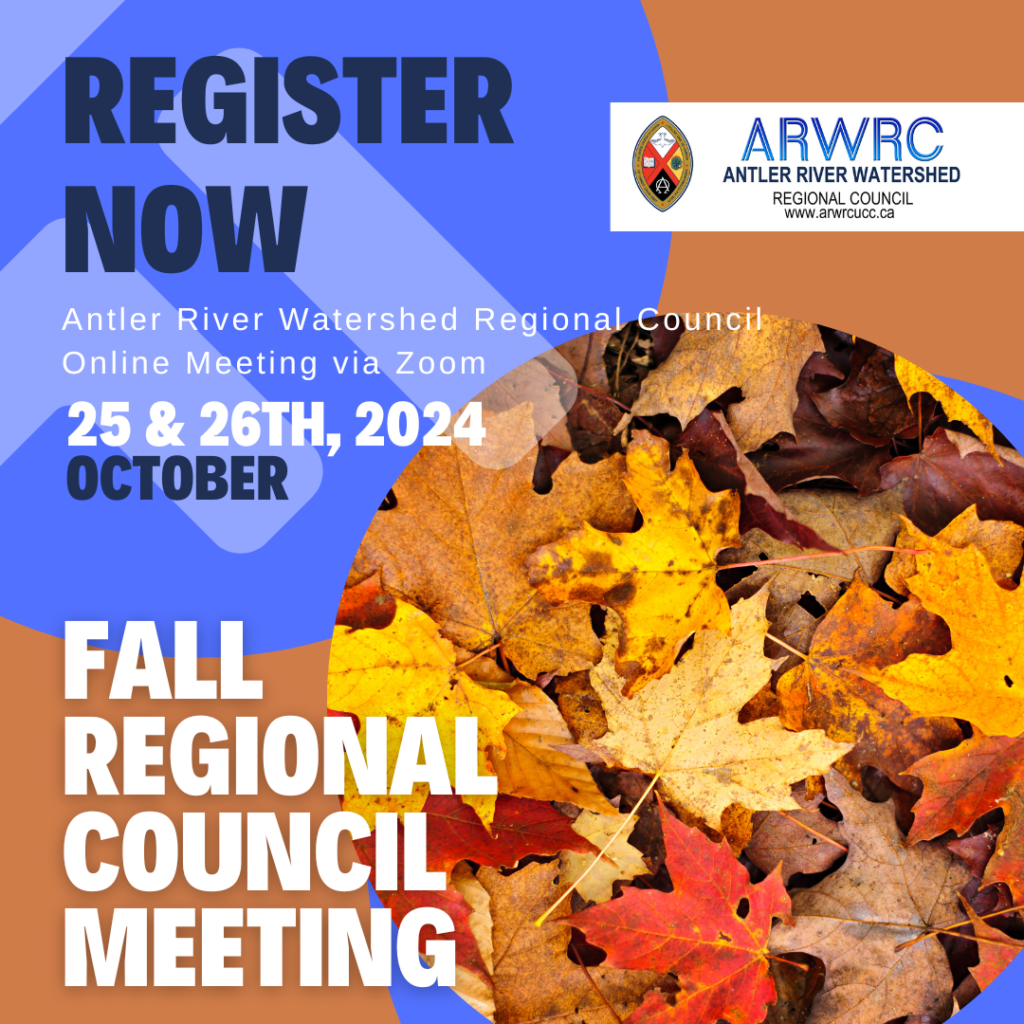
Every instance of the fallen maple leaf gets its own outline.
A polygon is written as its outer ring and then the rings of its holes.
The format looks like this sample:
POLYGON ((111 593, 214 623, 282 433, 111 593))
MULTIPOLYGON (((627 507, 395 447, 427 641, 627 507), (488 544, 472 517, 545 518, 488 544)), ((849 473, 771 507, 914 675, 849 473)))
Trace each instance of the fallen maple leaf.
POLYGON ((776 687, 782 723, 789 729, 822 728, 833 740, 855 744, 836 766, 859 790, 862 768, 869 765, 880 769, 894 780, 920 757, 961 741, 963 732, 952 718, 922 718, 870 681, 888 666, 902 661, 911 652, 933 655, 949 650, 948 632, 942 620, 924 608, 916 597, 896 608, 857 578, 819 625, 805 660, 782 677, 776 687))
POLYGON ((979 518, 1012 521, 1024 526, 1024 462, 1019 454, 1007 448, 999 447, 1002 465, 975 439, 946 429, 940 429, 926 439, 921 453, 897 458, 883 466, 881 472, 882 487, 890 488, 905 480, 904 512, 925 533, 936 534, 967 508, 976 504, 979 518))
POLYGON ((603 814, 612 814, 614 809, 595 784, 586 764, 557 749, 557 745, 573 743, 573 738, 555 703, 537 686, 516 684, 506 692, 516 705, 519 713, 504 727, 505 754, 494 753, 491 762, 498 777, 499 792, 537 800, 563 801, 603 814))
MULTIPOLYGON (((398 756, 406 718, 431 715, 436 722, 451 783, 455 776, 455 720, 465 715, 478 718, 478 774, 493 774, 485 754, 489 745, 503 752, 502 728, 519 712, 517 706, 502 692, 479 685, 457 667, 454 645, 439 635, 437 625, 427 615, 400 599, 392 623, 383 629, 357 629, 336 625, 330 653, 328 680, 328 708, 358 716, 360 746, 366 756, 366 717, 387 717, 387 771, 389 785, 398 756)), ((345 808, 371 819, 377 812, 396 811, 400 814, 420 810, 429 792, 427 783, 415 783, 411 795, 370 795, 357 792, 349 765, 346 761, 345 808)), ((467 797, 485 822, 493 817, 494 796, 467 797)))
MULTIPOLYGON (((972 505, 959 515, 936 536, 935 541, 953 548, 965 548, 971 544, 982 552, 991 569, 993 577, 997 582, 1011 580, 1021 562, 1024 527, 1012 522, 979 519, 976 506, 972 505)), ((917 572, 917 555, 904 551, 895 553, 885 572, 886 583, 899 594, 910 595, 907 580, 917 572)), ((897 548, 909 548, 913 545, 910 532, 904 526, 894 542, 897 548)))
MULTIPOLYGON (((357 580, 380 570, 385 589, 427 611, 441 626, 442 634, 468 650, 481 650, 500 642, 506 655, 530 679, 546 671, 564 672, 589 668, 600 655, 587 608, 572 605, 557 609, 529 585, 521 562, 529 552, 586 522, 611 530, 630 529, 636 510, 622 483, 623 458, 617 455, 593 465, 584 465, 574 453, 554 471, 552 491, 544 496, 533 491, 533 474, 537 450, 506 469, 487 469, 477 464, 458 446, 421 448, 394 484, 397 507, 376 514, 356 556, 352 575, 357 580)), ((492 444, 500 445, 501 437, 487 435, 492 444)))
POLYGON ((1024 737, 989 737, 977 732, 955 748, 923 758, 908 768, 906 773, 922 780, 925 789, 914 809, 915 819, 907 841, 912 843, 932 838, 952 829, 958 835, 964 835, 979 817, 1001 805, 1007 818, 983 877, 986 883, 1005 882, 1015 893, 1024 897, 1024 817, 1020 814, 1024 791, 1024 737))
POLYGON ((879 674, 875 681, 886 693, 921 714, 966 718, 989 736, 1014 736, 1024 732, 1024 685, 1013 687, 1024 680, 1024 588, 1006 591, 995 582, 983 554, 974 547, 954 548, 907 526, 914 546, 928 551, 917 556, 917 572, 906 584, 928 610, 942 617, 950 628, 953 649, 944 655, 913 654, 879 674))
POLYGON ((644 517, 644 526, 636 533, 606 533, 587 523, 555 542, 539 548, 526 560, 530 581, 551 603, 578 602, 607 605, 621 614, 624 622, 616 663, 632 694, 669 669, 683 641, 696 629, 708 625, 728 632, 729 614, 726 598, 715 582, 716 556, 724 548, 738 544, 738 496, 733 492, 708 493, 685 452, 670 472, 668 442, 639 431, 627 450, 626 486, 644 517))
POLYGON ((576 890, 584 900, 600 903, 609 900, 613 894, 613 882, 620 880, 624 881, 649 872, 640 851, 628 842, 636 823, 635 819, 630 819, 623 828, 625 814, 599 814, 583 811, 573 824, 573 830, 596 847, 594 853, 576 853, 569 850, 562 854, 561 862, 563 870, 559 880, 570 885, 577 882, 576 890), (598 863, 594 865, 598 850, 605 850, 598 863))
POLYGON ((672 893, 628 887, 621 897, 574 915, 571 922, 586 934, 588 942, 607 950, 609 966, 638 969, 648 967, 677 974, 681 990, 668 1003, 662 993, 652 989, 630 1022, 670 1020, 678 1024, 710 1024, 723 1016, 734 1024, 757 1024, 764 1019, 766 1006, 775 999, 775 988, 768 971, 767 942, 772 917, 789 917, 790 902, 777 871, 756 886, 725 843, 713 843, 698 830, 683 825, 663 807, 659 810, 666 842, 667 864, 673 887, 672 893), (748 909, 740 913, 744 900, 748 909))
POLYGON ((771 932, 768 949, 774 954, 807 953, 823 960, 826 970, 824 988, 815 1000, 807 1024, 880 1024, 911 1013, 930 1013, 944 1020, 952 1008, 952 977, 943 947, 934 936, 897 950, 897 946, 919 937, 928 928, 958 921, 957 890, 969 880, 968 869, 939 843, 921 843, 907 849, 897 828, 891 803, 873 804, 861 797, 843 776, 832 770, 826 780, 828 796, 844 815, 838 829, 850 850, 843 866, 809 889, 792 894, 795 925, 778 924, 771 932))
POLYGON ((614 628, 608 630, 605 659, 591 672, 592 685, 603 703, 609 732, 586 745, 612 763, 659 776, 658 787, 669 803, 706 821, 711 828, 721 830, 721 814, 732 803, 752 810, 799 809, 790 791, 791 783, 823 772, 853 745, 833 742, 822 731, 788 732, 777 719, 767 718, 740 725, 738 711, 769 680, 773 663, 762 654, 767 627, 764 611, 767 590, 752 598, 739 601, 731 610, 731 633, 728 637, 713 629, 698 630, 691 650, 685 652, 670 672, 631 699, 622 695, 622 681, 613 666, 614 628))
POLYGON ((990 453, 1000 460, 994 441, 994 433, 992 423, 971 404, 947 385, 919 367, 900 356, 895 355, 895 372, 909 402, 917 392, 929 394, 942 405, 943 411, 949 420, 961 422, 974 432, 985 445, 990 453))
POLYGON ((620 1020, 628 1015, 659 976, 651 969, 617 970, 605 965, 585 968, 569 959, 567 953, 571 935, 567 906, 555 910, 539 928, 533 922, 567 887, 557 882, 559 864, 531 864, 507 877, 489 868, 481 868, 477 877, 490 895, 493 921, 493 973, 496 1024, 542 1024, 547 1021, 562 1024, 586 1024, 611 1010, 620 1020))
MULTIPOLYGON (((597 852, 592 845, 572 829, 572 821, 549 803, 498 795, 489 832, 481 823, 475 811, 456 796, 430 795, 421 809, 426 816, 427 846, 427 870, 450 873, 457 862, 464 859, 494 867, 514 868, 522 858, 532 855, 548 856, 562 851, 597 852)), ((375 863, 376 836, 372 834, 368 838, 354 841, 362 862, 371 865, 375 863)), ((403 826, 399 825, 399 837, 405 836, 403 826)))
POLYGON ((644 379, 639 397, 631 409, 634 415, 646 416, 666 413, 676 417, 684 428, 710 403, 735 386, 742 389, 743 401, 728 406, 727 419, 739 446, 748 453, 781 432, 794 433, 793 413, 798 403, 794 385, 811 353, 825 349, 816 325, 781 317, 761 316, 761 330, 718 330, 688 331, 680 337, 668 359, 644 379))

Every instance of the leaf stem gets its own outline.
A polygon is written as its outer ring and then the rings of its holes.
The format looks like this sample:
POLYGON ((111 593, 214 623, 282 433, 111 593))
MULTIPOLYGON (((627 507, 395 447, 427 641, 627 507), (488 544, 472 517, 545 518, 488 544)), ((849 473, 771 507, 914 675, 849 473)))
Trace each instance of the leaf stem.
POLYGON ((776 812, 822 840, 848 853, 848 847, 844 846, 840 843, 832 839, 823 833, 802 822, 783 811, 780 810, 776 812))
MULTIPOLYGON (((853 579, 837 574, 824 571, 817 568, 810 568, 802 566, 792 566, 793 571, 803 571, 815 575, 839 580, 848 584, 853 582, 853 579)), ((878 595, 891 603, 895 600, 906 600, 902 597, 898 598, 891 594, 887 594, 875 587, 865 584, 878 595)), ((719 566, 719 572, 731 567, 727 564, 719 566)))
POLYGON ((557 907, 572 894, 581 882, 597 864, 603 860, 606 853, 631 820, 652 790, 663 772, 659 769, 653 777, 644 792, 616 831, 601 850, 599 854, 576 880, 569 889, 564 892, 554 904, 550 907, 534 922, 535 926, 540 927, 557 907))
MULTIPOLYGON (((974 923, 970 919, 951 924, 945 928, 930 928, 914 939, 897 948, 905 948, 936 932, 952 934, 962 937, 969 938, 954 930, 974 923)), ((990 917, 996 917, 1024 910, 1024 904, 998 910, 982 915, 975 915, 981 920, 985 920, 990 917)))
POLYGON ((611 1015, 618 1024, 622 1024, 622 1020, 608 1001, 592 977, 579 952, 574 942, 570 940, 570 944, 576 956, 576 963, 583 969, 589 983, 611 1015))
POLYGON ((460 663, 456 663, 456 668, 461 669, 470 664, 474 661, 486 655, 500 646, 500 641, 483 651, 477 653, 465 661, 460 663))
MULTIPOLYGON (((944 934, 967 939, 977 942, 1019 949, 1024 948, 1024 943, 1012 940, 1009 935, 1005 941, 975 935, 969 936, 948 928, 933 928, 914 939, 894 947, 894 952, 900 952, 924 938, 937 934, 944 934)), ((963 924, 968 925, 972 923, 968 921, 963 924)))
POLYGON ((927 554, 925 549, 906 549, 882 545, 866 545, 833 552, 821 552, 737 563, 731 563, 718 566, 719 571, 727 569, 764 566, 785 563, 793 561, 848 555, 864 551, 880 551, 911 554, 927 554))
POLYGON ((804 660, 809 660, 807 654, 801 652, 784 641, 776 637, 770 633, 766 633, 766 639, 773 642, 794 654, 804 660))
POLYGON ((796 967, 806 972, 810 970, 808 965, 803 964, 780 957, 768 954, 768 958, 780 962, 796 967))

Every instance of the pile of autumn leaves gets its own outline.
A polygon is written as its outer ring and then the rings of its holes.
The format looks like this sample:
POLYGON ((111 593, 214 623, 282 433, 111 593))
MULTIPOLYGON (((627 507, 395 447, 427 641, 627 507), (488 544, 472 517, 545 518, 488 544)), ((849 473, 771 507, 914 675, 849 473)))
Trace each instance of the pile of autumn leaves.
MULTIPOLYGON (((478 717, 480 771, 497 774, 499 796, 364 796, 347 787, 346 810, 428 813, 428 868, 448 872, 447 891, 380 893, 397 919, 417 905, 441 906, 456 923, 459 994, 495 1021, 713 1024, 940 1021, 983 989, 1014 956, 1024 931, 1014 908, 1024 900, 1024 592, 1017 586, 1024 535, 1024 460, 995 442, 991 424, 938 380, 871 344, 801 322, 765 317, 762 331, 625 332, 588 336, 562 347, 584 385, 565 423, 508 469, 485 469, 461 446, 422 448, 393 487, 393 506, 377 514, 354 562, 330 653, 329 707, 358 718, 387 715, 393 758, 407 717, 435 716, 453 782, 455 718, 478 717)), ((522 419, 512 410, 486 417, 487 445, 499 446, 522 419)), ((363 861, 374 863, 373 838, 357 845, 363 861)))

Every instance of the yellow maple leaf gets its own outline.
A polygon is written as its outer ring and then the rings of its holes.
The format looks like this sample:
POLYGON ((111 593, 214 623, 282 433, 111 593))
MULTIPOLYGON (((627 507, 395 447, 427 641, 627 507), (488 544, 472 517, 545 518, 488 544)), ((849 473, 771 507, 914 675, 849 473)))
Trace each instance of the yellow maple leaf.
POLYGON ((739 546, 739 497, 734 491, 708 492, 685 451, 681 454, 674 470, 670 470, 668 441, 638 431, 627 450, 625 485, 644 517, 644 526, 636 533, 606 533, 588 524, 537 550, 526 561, 531 581, 552 604, 578 601, 609 606, 622 615, 623 625, 615 666, 625 682, 627 695, 638 691, 670 669, 684 640, 697 629, 710 625, 727 634, 731 625, 727 599, 715 582, 716 556, 723 548, 739 546))
POLYGON ((944 655, 913 654, 887 669, 873 680, 888 694, 920 714, 967 719, 990 736, 1016 736, 1024 732, 1024 588, 1006 591, 994 581, 988 561, 976 547, 957 548, 923 533, 905 520, 905 535, 914 548, 928 550, 916 556, 917 573, 905 582, 926 608, 946 621, 951 633, 953 649, 944 655))
MULTIPOLYGON (((437 624, 413 605, 398 599, 394 621, 385 629, 336 627, 331 648, 328 681, 328 708, 353 714, 359 718, 359 740, 365 756, 365 720, 369 717, 387 717, 389 784, 396 762, 407 717, 433 717, 436 721, 450 781, 455 779, 455 720, 467 715, 478 719, 479 754, 478 774, 494 774, 486 755, 487 745, 493 745, 499 753, 504 753, 503 728, 520 710, 505 693, 479 685, 457 666, 454 645, 440 636, 437 624)), ((378 812, 395 811, 402 815, 420 810, 429 792, 426 783, 417 783, 410 795, 374 795, 357 793, 350 769, 346 763, 345 808, 371 819, 378 812)), ((465 796, 464 801, 474 807, 485 825, 493 819, 495 796, 465 796)))
POLYGON ((728 638, 715 629, 698 630, 692 649, 685 653, 671 671, 631 699, 621 696, 621 680, 613 668, 611 650, 591 674, 591 681, 602 702, 608 722, 608 733, 587 745, 610 762, 651 775, 660 774, 658 789, 669 803, 688 814, 701 816, 716 831, 722 828, 722 813, 733 803, 751 810, 800 809, 791 792, 791 784, 812 775, 820 775, 854 745, 831 741, 821 729, 789 733, 776 718, 766 718, 740 725, 738 714, 743 705, 770 680, 773 662, 762 654, 768 625, 764 612, 768 594, 767 587, 753 597, 739 601, 732 609, 732 631, 728 638))
POLYGON ((960 422, 969 427, 1001 464, 1002 460, 995 446, 992 423, 972 405, 947 385, 900 355, 895 356, 895 368, 897 377, 909 402, 916 393, 927 393, 940 403, 948 419, 960 422))

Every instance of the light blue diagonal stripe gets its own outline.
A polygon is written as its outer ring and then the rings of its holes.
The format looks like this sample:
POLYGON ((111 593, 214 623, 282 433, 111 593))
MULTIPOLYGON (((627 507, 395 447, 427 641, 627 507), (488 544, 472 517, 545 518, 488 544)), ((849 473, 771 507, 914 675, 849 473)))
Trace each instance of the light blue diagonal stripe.
POLYGON ((67 55, 75 51, 121 4, 124 0, 38 0, 17 4, 12 1, 6 5, 0 41, 0 123, 15 110, 59 67, 67 55))

